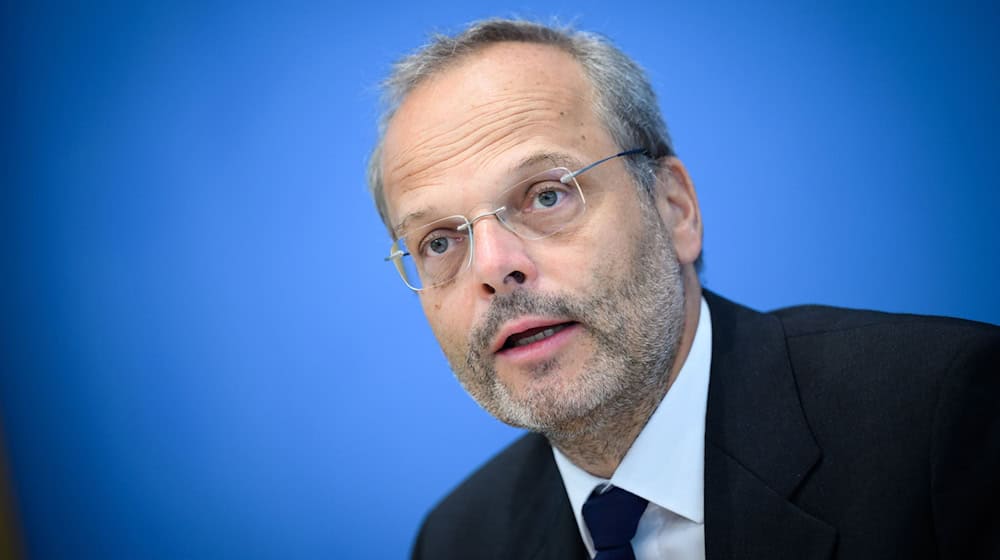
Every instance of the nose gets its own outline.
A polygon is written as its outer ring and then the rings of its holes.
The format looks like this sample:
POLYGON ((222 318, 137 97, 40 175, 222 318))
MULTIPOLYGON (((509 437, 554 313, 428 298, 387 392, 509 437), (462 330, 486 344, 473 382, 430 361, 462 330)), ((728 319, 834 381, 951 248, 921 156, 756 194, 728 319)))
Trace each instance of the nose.
POLYGON ((533 261, 526 251, 524 240, 506 227, 497 218, 477 221, 473 234, 473 274, 483 296, 488 298, 498 293, 508 293, 533 281, 537 276, 537 269, 533 261))

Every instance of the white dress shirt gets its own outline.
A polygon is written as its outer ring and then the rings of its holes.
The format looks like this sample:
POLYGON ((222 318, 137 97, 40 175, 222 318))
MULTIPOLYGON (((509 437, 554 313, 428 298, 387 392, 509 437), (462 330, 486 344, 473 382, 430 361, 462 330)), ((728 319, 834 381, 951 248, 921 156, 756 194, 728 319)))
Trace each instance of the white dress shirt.
POLYGON ((557 449, 553 448, 554 456, 570 500, 582 538, 592 558, 596 553, 592 539, 582 516, 582 506, 596 486, 609 483, 648 500, 649 504, 640 519, 632 544, 637 560, 667 559, 674 560, 704 560, 705 552, 703 500, 705 419, 711 360, 712 338, 711 320, 707 304, 702 297, 699 320, 690 351, 676 379, 623 459, 610 480, 595 477, 575 465, 557 449))

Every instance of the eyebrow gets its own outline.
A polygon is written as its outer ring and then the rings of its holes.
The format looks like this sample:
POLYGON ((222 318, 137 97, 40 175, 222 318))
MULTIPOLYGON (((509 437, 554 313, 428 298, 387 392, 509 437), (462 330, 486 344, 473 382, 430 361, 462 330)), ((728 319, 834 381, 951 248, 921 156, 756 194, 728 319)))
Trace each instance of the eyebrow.
POLYGON ((558 166, 568 167, 571 170, 580 165, 578 159, 564 152, 541 151, 537 151, 525 157, 511 168, 511 172, 519 171, 537 164, 544 161, 548 161, 558 166))
MULTIPOLYGON (((542 162, 548 161, 558 167, 565 167, 572 170, 580 166, 578 159, 564 152, 542 151, 536 151, 523 158, 509 168, 509 173, 512 174, 537 165, 542 162)), ((407 214, 393 229, 394 235, 398 238, 407 231, 412 223, 421 221, 431 214, 430 209, 423 209, 407 214)))
POLYGON ((401 235, 401 234, 406 232, 410 224, 416 221, 421 220, 429 214, 429 210, 423 209, 425 210, 420 210, 407 214, 393 229, 394 236, 398 239, 401 235))

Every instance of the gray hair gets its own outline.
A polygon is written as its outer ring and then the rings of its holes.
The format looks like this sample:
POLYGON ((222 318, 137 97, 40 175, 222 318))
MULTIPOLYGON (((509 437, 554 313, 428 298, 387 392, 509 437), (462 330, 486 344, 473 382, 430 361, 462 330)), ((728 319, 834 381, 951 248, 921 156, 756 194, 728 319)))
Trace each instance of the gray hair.
POLYGON ((424 81, 465 57, 495 43, 506 42, 524 42, 554 46, 572 55, 581 65, 595 92, 597 113, 612 138, 622 150, 644 148, 648 157, 631 157, 626 159, 628 169, 637 183, 647 194, 651 193, 660 158, 675 155, 666 126, 661 116, 655 94, 643 70, 608 39, 596 34, 520 20, 490 19, 473 23, 456 36, 434 35, 426 45, 398 61, 382 85, 384 108, 379 124, 379 136, 368 165, 368 185, 381 218, 392 235, 384 193, 381 160, 385 131, 390 120, 407 95, 424 81))

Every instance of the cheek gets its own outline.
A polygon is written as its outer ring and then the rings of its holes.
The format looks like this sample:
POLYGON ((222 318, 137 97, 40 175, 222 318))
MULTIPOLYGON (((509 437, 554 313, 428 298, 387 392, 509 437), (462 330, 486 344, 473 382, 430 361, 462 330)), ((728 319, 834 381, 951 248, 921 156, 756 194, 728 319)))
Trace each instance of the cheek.
POLYGON ((424 296, 421 301, 425 316, 436 338, 446 353, 450 353, 455 349, 466 345, 463 333, 468 332, 469 313, 466 306, 446 298, 433 298, 424 296))
POLYGON ((437 333, 442 325, 447 325, 449 321, 445 315, 447 314, 442 310, 447 309, 441 299, 422 296, 421 302, 425 316, 433 331, 437 333))
POLYGON ((632 208, 617 206, 613 206, 609 203, 593 215, 587 224, 559 246, 553 249, 560 251, 553 261, 558 265, 547 267, 549 273, 563 279, 570 285, 589 282, 595 272, 625 265, 640 231, 642 221, 636 212, 633 218, 632 208))

